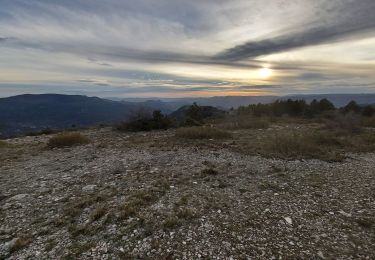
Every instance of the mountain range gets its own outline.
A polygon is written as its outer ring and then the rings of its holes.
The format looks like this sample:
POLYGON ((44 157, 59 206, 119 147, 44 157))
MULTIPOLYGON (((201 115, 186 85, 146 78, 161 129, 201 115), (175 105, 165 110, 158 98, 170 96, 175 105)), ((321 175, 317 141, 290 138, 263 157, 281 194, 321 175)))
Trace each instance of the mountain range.
POLYGON ((169 114, 183 106, 190 105, 195 102, 199 105, 204 106, 210 106, 223 109, 237 108, 238 106, 242 106, 259 103, 270 103, 278 99, 305 99, 308 103, 314 99, 319 100, 325 98, 329 99, 336 107, 342 107, 352 100, 354 100, 359 104, 375 104, 375 94, 332 94, 310 95, 300 95, 277 97, 279 96, 232 96, 200 98, 175 98, 153 99, 126 99, 117 101, 95 97, 91 97, 75 95, 44 94, 38 95, 26 94, 4 98, 0 98, 0 137, 4 138, 21 135, 27 133, 40 131, 46 129, 62 129, 74 127, 84 127, 102 124, 110 124, 121 121, 126 121, 132 115, 141 109, 150 110, 160 110, 165 114, 169 114))

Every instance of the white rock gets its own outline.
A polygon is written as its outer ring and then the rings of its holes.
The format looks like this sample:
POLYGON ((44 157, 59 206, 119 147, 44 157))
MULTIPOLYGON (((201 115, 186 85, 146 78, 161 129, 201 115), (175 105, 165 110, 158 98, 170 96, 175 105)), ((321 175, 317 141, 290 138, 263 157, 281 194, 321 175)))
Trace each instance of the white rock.
POLYGON ((289 217, 284 217, 284 219, 288 224, 292 225, 292 219, 289 217))
POLYGON ((325 259, 325 258, 322 252, 320 250, 317 254, 321 259, 325 259))
POLYGON ((349 213, 347 213, 342 210, 340 210, 339 213, 347 217, 351 217, 352 215, 349 213))
POLYGON ((83 192, 92 192, 96 189, 97 185, 87 185, 86 187, 85 185, 82 189, 83 192))
POLYGON ((8 199, 8 201, 17 201, 22 200, 28 197, 30 195, 26 194, 19 194, 17 195, 16 195, 8 199))

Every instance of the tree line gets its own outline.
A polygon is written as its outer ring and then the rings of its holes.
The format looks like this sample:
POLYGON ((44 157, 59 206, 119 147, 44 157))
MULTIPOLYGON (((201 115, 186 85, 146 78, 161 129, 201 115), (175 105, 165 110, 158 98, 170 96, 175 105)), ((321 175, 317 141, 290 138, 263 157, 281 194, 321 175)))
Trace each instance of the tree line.
POLYGON ((278 100, 272 103, 268 104, 253 104, 246 106, 242 106, 237 109, 238 114, 250 114, 257 117, 264 116, 274 116, 278 117, 286 115, 296 117, 312 117, 323 114, 328 112, 337 110, 340 112, 345 114, 350 113, 362 114, 364 116, 373 116, 375 113, 374 107, 369 105, 363 106, 358 105, 355 101, 351 101, 345 106, 341 108, 337 109, 333 104, 333 103, 326 99, 316 100, 315 98, 312 102, 308 103, 304 100, 295 100, 289 99, 287 100, 278 100))

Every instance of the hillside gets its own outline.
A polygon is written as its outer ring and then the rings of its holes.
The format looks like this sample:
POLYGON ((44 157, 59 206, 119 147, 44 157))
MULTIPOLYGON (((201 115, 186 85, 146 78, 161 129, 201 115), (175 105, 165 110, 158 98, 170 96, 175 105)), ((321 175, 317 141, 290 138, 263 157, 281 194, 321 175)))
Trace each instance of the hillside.
POLYGON ((185 139, 181 133, 190 133, 182 129, 152 132, 122 133, 109 128, 90 129, 80 132, 92 142, 78 146, 49 149, 47 144, 52 135, 19 138, 8 140, 0 145, 0 258, 19 259, 192 259, 270 259, 274 258, 293 259, 371 259, 374 255, 375 213, 374 202, 375 177, 374 172, 375 154, 362 151, 375 151, 373 146, 366 143, 362 150, 353 144, 359 144, 358 138, 367 137, 366 132, 358 136, 345 136, 315 148, 309 145, 297 147, 292 138, 286 146, 304 157, 299 158, 288 150, 288 158, 280 157, 282 150, 267 150, 268 145, 280 145, 282 141, 274 142, 275 135, 296 134, 309 134, 314 131, 322 131, 319 124, 282 121, 251 128, 230 130, 230 135, 220 137, 216 134, 206 139, 185 139), (335 158, 330 154, 324 155, 324 151, 335 152, 335 158), (342 146, 346 149, 340 157, 342 146))
POLYGON ((64 129, 74 127, 84 127, 102 124, 112 123, 126 120, 136 111, 142 108, 151 110, 160 109, 164 112, 172 112, 167 107, 160 103, 150 101, 137 103, 125 102, 119 102, 93 97, 72 95, 44 94, 42 95, 23 95, 6 98, 0 98, 0 137, 4 137, 18 135, 50 128, 53 129, 64 129))

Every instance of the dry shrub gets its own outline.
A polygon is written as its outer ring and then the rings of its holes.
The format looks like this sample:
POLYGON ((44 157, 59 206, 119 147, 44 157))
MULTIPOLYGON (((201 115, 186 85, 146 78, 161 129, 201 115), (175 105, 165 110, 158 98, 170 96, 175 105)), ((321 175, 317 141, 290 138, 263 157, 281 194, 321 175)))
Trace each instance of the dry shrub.
POLYGON ((181 128, 177 130, 175 136, 179 138, 194 139, 223 139, 230 138, 231 134, 225 131, 210 127, 190 127, 188 128, 181 128))
POLYGON ((86 137, 79 133, 63 133, 55 136, 49 139, 48 144, 47 144, 49 148, 55 148, 68 147, 78 145, 86 144, 90 142, 90 140, 86 137))

